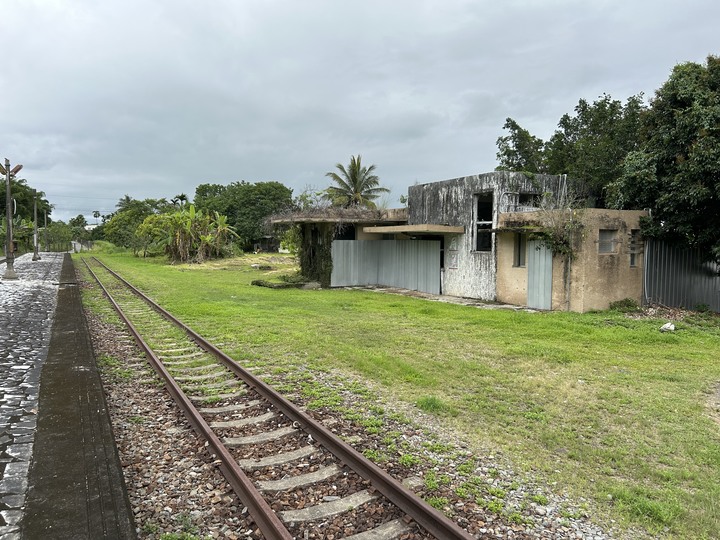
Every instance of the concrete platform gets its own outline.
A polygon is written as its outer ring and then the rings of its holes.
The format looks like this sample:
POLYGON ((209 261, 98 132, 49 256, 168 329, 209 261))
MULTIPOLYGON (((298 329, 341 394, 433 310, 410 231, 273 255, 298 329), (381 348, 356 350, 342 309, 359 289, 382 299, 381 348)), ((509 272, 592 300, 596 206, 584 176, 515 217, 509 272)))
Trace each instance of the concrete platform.
POLYGON ((0 539, 133 539, 137 537, 106 405, 70 256, 41 252, 41 261, 33 261, 27 256, 15 259, 15 268, 19 279, 0 282, 0 322, 10 329, 0 345, 0 359, 7 370, 20 367, 26 378, 3 381, 0 403, 17 409, 5 432, 0 433, 0 456, 6 460, 0 484, 0 539), (48 270, 37 273, 44 263, 48 270))

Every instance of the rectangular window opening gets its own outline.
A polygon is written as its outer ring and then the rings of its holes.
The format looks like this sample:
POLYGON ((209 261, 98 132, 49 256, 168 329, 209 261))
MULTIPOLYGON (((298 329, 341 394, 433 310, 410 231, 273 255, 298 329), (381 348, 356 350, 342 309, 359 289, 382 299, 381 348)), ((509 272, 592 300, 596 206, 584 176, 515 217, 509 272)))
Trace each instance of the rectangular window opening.
POLYGON ((525 267, 526 265, 527 238, 527 234, 523 233, 516 233, 514 241, 514 258, 513 267, 525 267))
POLYGON ((494 233, 490 232, 493 224, 494 199, 493 192, 486 192, 474 195, 475 208, 474 217, 475 226, 474 229, 475 239, 474 246, 476 251, 482 251, 486 252, 492 250, 493 237, 494 233))
POLYGON ((526 208, 537 208, 540 204, 540 195, 531 193, 520 193, 518 197, 518 203, 520 211, 526 208))
POLYGON ((617 243, 618 245, 617 235, 618 231, 615 229, 599 229, 598 253, 605 254, 617 253, 617 243))
POLYGON ((632 229, 630 234, 629 249, 630 267, 635 267, 639 266, 641 258, 642 250, 643 246, 639 229, 632 229))

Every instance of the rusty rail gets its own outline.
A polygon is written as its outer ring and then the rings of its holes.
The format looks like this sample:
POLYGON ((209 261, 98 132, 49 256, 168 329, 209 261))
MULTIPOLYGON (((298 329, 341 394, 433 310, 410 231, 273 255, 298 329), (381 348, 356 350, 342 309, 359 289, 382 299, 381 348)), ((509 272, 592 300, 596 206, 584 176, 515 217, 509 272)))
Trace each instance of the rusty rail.
MULTIPOLYGON (((157 356, 148 345, 88 264, 86 260, 82 259, 88 270, 100 286, 118 314, 128 327, 138 344, 146 354, 152 366, 165 382, 166 389, 181 408, 196 432, 207 440, 212 450, 221 462, 220 468, 222 473, 242 502, 246 505, 251 516, 262 532, 264 537, 270 540, 293 540, 291 534, 242 470, 229 452, 178 385, 157 356)), ((99 261, 98 262, 107 270, 118 278, 136 294, 140 292, 99 261)), ((139 295, 142 299, 149 301, 145 295, 139 295)), ((150 301, 155 310, 157 305, 150 301)))
POLYGON ((95 259, 102 266, 158 312, 173 322, 184 331, 201 347, 217 356, 224 364, 260 395, 279 409, 289 418, 298 423, 322 445, 329 451, 370 482, 374 488, 435 537, 444 540, 471 540, 475 538, 438 510, 428 504, 386 472, 339 438, 321 424, 300 410, 292 403, 240 365, 200 335, 144 294, 99 260, 95 259))

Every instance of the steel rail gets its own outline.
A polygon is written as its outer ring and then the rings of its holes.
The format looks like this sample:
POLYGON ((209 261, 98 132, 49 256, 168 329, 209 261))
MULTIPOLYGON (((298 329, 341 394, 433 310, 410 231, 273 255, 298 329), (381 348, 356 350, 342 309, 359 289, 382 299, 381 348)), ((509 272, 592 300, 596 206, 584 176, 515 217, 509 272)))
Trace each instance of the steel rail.
POLYGON ((98 260, 99 263, 157 311, 175 323, 203 348, 217 356, 229 368, 259 394, 283 412, 287 417, 303 426, 305 430, 334 455, 370 482, 374 488, 402 510, 415 521, 438 539, 447 540, 474 540, 474 537, 438 510, 421 499, 386 472, 339 438, 321 424, 300 410, 296 406, 254 375, 243 368, 234 360, 140 291, 118 274, 98 260))
MULTIPOLYGON (((270 540, 292 540, 293 537, 279 518, 243 471, 225 446, 202 417, 189 399, 175 381, 154 352, 149 346, 89 265, 85 259, 82 259, 86 266, 112 304, 115 310, 128 327, 139 345, 146 354, 153 367, 165 382, 166 389, 181 408, 196 432, 206 439, 213 451, 220 461, 220 470, 242 502, 247 506, 250 515, 265 537, 270 540)), ((98 260, 100 264, 137 294, 137 290, 98 260)))

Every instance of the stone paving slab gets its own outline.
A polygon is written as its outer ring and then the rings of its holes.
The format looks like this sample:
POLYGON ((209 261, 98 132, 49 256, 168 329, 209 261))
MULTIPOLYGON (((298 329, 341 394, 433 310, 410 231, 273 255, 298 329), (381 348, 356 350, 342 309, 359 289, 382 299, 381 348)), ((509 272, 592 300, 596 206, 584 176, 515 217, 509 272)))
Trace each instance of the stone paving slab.
POLYGON ((41 261, 31 261, 32 254, 16 258, 14 266, 19 279, 0 281, 0 538, 4 540, 27 539, 135 539, 136 534, 100 380, 70 256, 66 254, 41 253, 41 261))
MULTIPOLYGON (((57 302, 58 282, 64 254, 58 253, 42 253, 40 261, 32 261, 31 253, 15 259, 14 266, 18 280, 0 280, 0 538, 11 540, 20 537, 19 529, 27 494, 29 468, 31 463, 37 419, 39 387, 41 369, 48 352, 53 318, 57 302)), ((4 265, 0 270, 0 277, 4 272, 4 265)))

